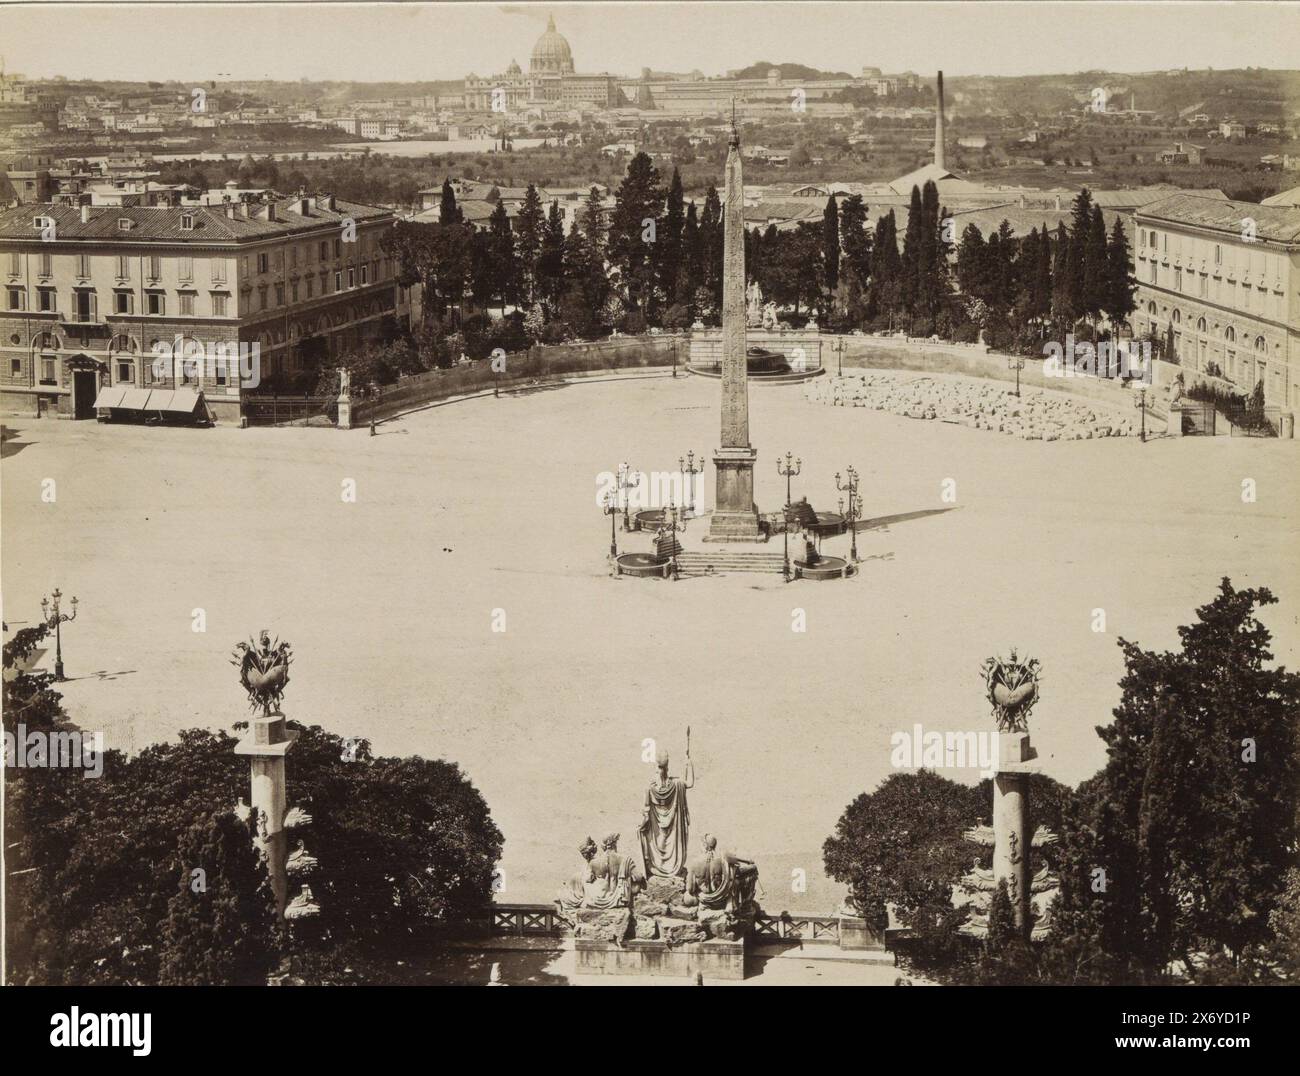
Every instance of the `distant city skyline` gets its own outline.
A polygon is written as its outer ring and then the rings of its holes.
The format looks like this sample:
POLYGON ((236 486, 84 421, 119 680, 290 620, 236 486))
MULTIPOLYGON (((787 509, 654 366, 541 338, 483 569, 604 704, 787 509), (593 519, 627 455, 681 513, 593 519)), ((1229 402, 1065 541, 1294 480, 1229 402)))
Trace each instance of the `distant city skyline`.
POLYGON ((1126 73, 1186 67, 1295 69, 1300 32, 1300 3, 1069 2, 1065 3, 687 3, 474 4, 226 3, 139 4, 121 0, 102 4, 0 2, 0 33, 6 69, 35 78, 202 82, 226 80, 444 81, 501 72, 513 58, 526 68, 530 49, 551 15, 570 44, 579 70, 633 76, 643 69, 722 76, 726 71, 763 61, 858 73, 864 65, 927 75, 940 68, 951 76, 1066 75, 1096 70, 1126 73), (138 22, 141 33, 124 33, 127 22, 138 22))

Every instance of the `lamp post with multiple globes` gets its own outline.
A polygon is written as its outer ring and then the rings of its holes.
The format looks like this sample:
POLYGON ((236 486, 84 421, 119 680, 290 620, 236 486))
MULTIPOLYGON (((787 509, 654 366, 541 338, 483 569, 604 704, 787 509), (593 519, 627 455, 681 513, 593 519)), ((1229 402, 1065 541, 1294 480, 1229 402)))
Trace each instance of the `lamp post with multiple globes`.
POLYGON ((56 635, 56 647, 55 680, 61 682, 66 680, 61 649, 61 624, 76 619, 78 600, 75 596, 71 599, 71 613, 60 613, 61 591, 56 588, 52 594, 52 600, 43 597, 41 604, 44 619, 47 626, 54 628, 56 635))

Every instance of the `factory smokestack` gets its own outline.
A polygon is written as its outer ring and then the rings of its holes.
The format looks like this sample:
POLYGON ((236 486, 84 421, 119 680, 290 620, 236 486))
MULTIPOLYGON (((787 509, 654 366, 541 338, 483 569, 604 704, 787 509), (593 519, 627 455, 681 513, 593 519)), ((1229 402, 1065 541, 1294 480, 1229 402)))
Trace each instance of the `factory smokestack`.
POLYGON ((943 73, 939 70, 937 78, 937 103, 934 152, 934 164, 941 169, 946 169, 945 156, 945 127, 944 106, 943 73))

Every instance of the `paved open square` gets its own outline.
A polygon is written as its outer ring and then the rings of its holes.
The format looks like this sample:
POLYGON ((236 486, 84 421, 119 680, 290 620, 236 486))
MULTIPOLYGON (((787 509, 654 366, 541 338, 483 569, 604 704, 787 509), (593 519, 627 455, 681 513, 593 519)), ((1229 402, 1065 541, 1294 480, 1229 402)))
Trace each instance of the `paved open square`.
MULTIPOLYGON (((5 433, 3 474, 5 618, 10 631, 40 619, 40 598, 57 586, 80 598, 81 615, 63 631, 68 712, 117 746, 137 749, 189 726, 227 727, 249 715, 228 663, 233 644, 263 627, 292 641, 296 658, 283 709, 291 719, 372 740, 375 752, 455 759, 484 794, 505 837, 503 901, 546 901, 579 863, 578 844, 617 830, 634 846, 644 786, 655 770, 646 739, 668 749, 678 775, 688 724, 697 779, 691 795, 692 827, 760 863, 765 909, 826 914, 841 895, 821 874, 821 846, 846 803, 888 775, 893 732, 984 730, 990 726, 979 666, 990 653, 1029 648, 1045 670, 1034 732, 1044 773, 1073 784, 1094 773, 1104 758, 1094 727, 1109 721, 1122 669, 1119 635, 1164 650, 1227 574, 1237 586, 1269 585, 1282 600, 1264 612, 1279 662, 1294 666, 1300 629, 1294 537, 1300 505, 1297 441, 1215 437, 1141 443, 1135 438, 1043 443, 859 408, 811 404, 796 385, 749 392, 759 510, 777 511, 786 493, 775 460, 790 450, 804 461, 792 494, 834 511, 836 473, 853 464, 861 475, 860 575, 827 585, 745 574, 667 582, 609 576, 609 521, 597 504, 598 475, 625 460, 636 470, 673 470, 688 449, 709 458, 716 446, 719 382, 693 377, 601 381, 440 406, 367 430, 177 429, 15 419, 5 433)), ((702 549, 703 519, 682 536, 686 550, 702 549)), ((645 548, 644 537, 619 535, 620 550, 645 548)), ((846 553, 844 537, 826 541, 826 552, 846 553)), ((974 782, 975 769, 947 773, 974 782)))

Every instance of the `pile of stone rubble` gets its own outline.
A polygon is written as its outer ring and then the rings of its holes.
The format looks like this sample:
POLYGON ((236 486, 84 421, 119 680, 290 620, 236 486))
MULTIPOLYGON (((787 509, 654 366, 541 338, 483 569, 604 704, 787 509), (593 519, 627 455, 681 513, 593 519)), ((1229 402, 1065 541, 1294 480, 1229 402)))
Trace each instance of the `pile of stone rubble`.
POLYGON ((1050 441, 1138 435, 1138 416, 1121 414, 1080 399, 1028 389, 1019 398, 1002 382, 929 377, 915 374, 869 373, 860 375, 818 379, 805 385, 804 394, 809 401, 837 406, 867 407, 913 418, 939 420, 1035 440, 1050 441))

